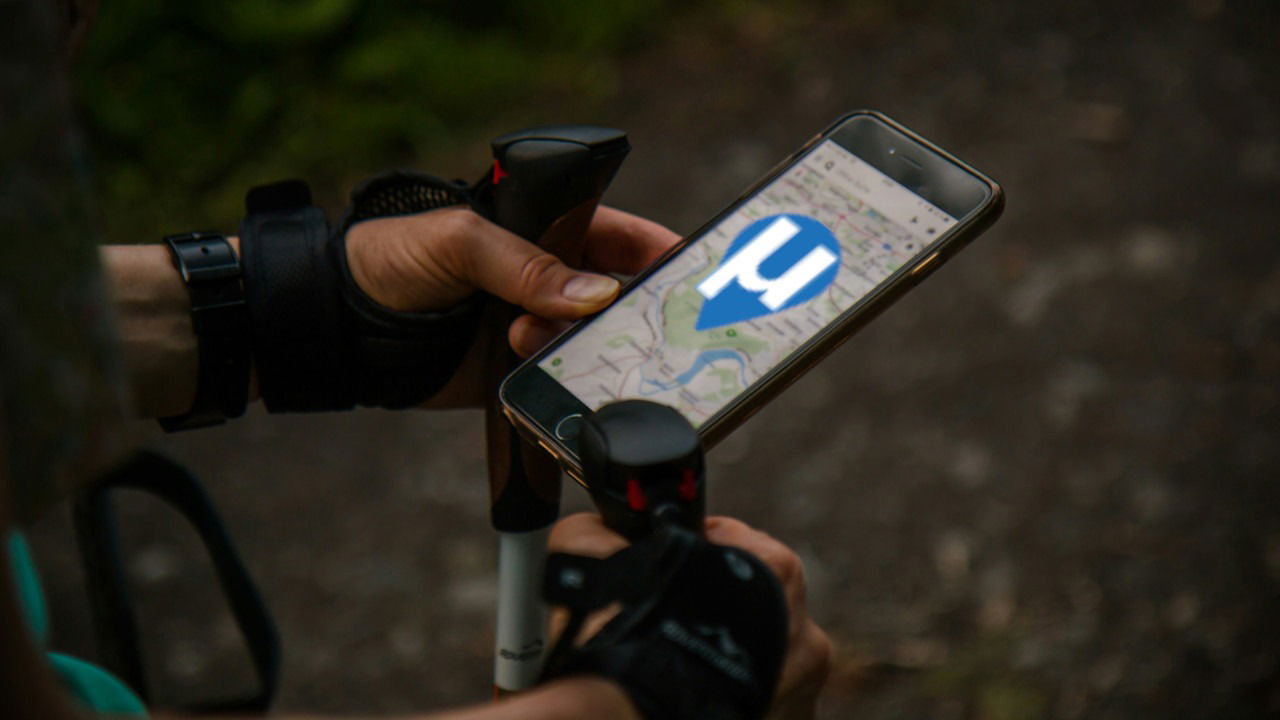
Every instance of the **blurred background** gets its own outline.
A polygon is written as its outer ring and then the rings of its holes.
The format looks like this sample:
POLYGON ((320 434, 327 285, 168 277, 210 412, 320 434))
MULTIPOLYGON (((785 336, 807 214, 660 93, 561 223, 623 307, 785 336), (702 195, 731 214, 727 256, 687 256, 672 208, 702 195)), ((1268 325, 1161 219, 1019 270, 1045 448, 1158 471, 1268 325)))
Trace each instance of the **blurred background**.
MULTIPOLYGON (((75 73, 106 239, 130 243, 198 227, 235 229, 246 187, 285 176, 307 177, 334 218, 354 181, 396 166, 473 179, 486 169, 491 136, 544 121, 597 123, 627 129, 635 147, 605 201, 689 233, 817 130, 848 109, 878 108, 996 177, 1009 193, 1003 220, 711 453, 710 507, 766 529, 797 549, 807 564, 813 612, 838 647, 820 718, 1247 718, 1280 714, 1280 72, 1280 6, 1268 0, 1124 0, 1024 3, 966 0, 496 2, 480 3, 330 0, 104 1, 75 73)), ((478 411, 269 416, 259 411, 222 428, 148 440, 203 475, 281 624, 286 659, 278 710, 375 715, 483 701, 489 693, 495 563, 478 411)), ((190 531, 148 499, 123 502, 132 577, 148 627, 147 653, 161 703, 245 687, 251 679, 236 633, 190 531)), ((67 518, 55 513, 32 532, 52 603, 56 646, 93 657, 84 593, 67 518)), ((565 487, 569 508, 587 507, 580 490, 565 487)))

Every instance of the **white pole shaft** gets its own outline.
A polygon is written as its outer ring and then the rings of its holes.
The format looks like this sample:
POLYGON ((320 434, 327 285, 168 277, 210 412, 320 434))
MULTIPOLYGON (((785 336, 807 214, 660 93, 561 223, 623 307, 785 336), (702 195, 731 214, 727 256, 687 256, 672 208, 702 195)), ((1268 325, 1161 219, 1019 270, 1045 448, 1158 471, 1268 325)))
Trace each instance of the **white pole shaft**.
POLYGON ((495 688, 500 692, 511 692, 531 688, 537 681, 546 644, 546 626, 547 610, 541 596, 541 583, 550 528, 521 533, 499 533, 498 588, 495 660, 495 688))

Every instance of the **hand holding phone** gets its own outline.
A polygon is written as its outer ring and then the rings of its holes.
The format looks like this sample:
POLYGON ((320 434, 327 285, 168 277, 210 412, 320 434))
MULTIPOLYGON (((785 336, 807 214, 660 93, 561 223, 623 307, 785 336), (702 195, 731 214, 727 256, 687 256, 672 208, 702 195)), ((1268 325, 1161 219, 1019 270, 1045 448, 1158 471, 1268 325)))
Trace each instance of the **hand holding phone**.
POLYGON ((517 426, 559 459, 573 477, 582 479, 577 438, 585 414, 611 402, 634 397, 673 406, 696 427, 707 446, 711 446, 996 220, 1003 206, 1003 192, 993 180, 893 121, 873 111, 847 115, 813 139, 624 288, 618 300, 600 314, 579 323, 508 376, 499 393, 505 411, 517 426))

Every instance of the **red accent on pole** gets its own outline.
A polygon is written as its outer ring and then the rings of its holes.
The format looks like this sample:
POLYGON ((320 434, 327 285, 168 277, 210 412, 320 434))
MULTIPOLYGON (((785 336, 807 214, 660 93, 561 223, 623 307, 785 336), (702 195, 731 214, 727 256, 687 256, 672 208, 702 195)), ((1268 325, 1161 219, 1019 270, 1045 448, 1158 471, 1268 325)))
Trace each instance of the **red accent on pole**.
POLYGON ((495 157, 493 168, 493 174, 492 181, 495 185, 499 183, 501 179, 508 176, 508 173, 501 168, 499 162, 495 157))
POLYGON ((695 472, 691 469, 686 468, 682 473, 682 478, 678 488, 678 493, 680 498, 685 501, 691 501, 695 500, 697 493, 697 489, 695 472))
POLYGON ((645 510, 647 506, 647 499, 636 477, 627 479, 627 498, 628 504, 631 510, 638 512, 645 510))

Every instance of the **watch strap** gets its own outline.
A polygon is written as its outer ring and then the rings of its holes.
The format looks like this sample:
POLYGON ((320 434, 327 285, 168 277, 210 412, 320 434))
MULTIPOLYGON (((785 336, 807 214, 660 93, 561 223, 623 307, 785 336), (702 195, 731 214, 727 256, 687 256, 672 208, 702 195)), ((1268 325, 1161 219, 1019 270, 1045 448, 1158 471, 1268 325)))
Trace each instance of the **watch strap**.
POLYGON ((251 366, 251 357, 246 321, 245 299, 239 257, 224 235, 208 232, 192 232, 165 237, 165 241, 190 296, 192 325, 198 341, 198 371, 195 398, 191 409, 183 414, 159 419, 162 428, 169 432, 222 424, 226 419, 242 416, 246 409, 251 366))

